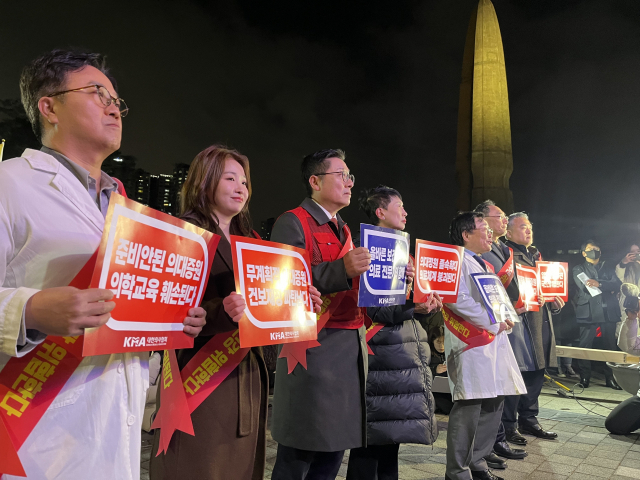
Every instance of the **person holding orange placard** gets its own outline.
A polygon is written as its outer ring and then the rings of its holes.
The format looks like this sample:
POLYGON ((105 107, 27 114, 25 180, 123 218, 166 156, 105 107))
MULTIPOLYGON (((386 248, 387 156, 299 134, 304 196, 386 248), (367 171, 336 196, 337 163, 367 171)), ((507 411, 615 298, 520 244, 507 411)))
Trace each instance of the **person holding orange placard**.
MULTIPOLYGON (((265 465, 268 377, 260 346, 248 350, 241 362, 191 414, 195 437, 176 430, 170 443, 168 453, 156 456, 160 434, 156 432, 150 466, 150 478, 154 480, 184 478, 215 480, 229 479, 248 480, 262 480, 265 465)), ((181 204, 182 218, 221 236, 213 262, 207 287, 202 304, 207 312, 206 323, 193 348, 180 350, 177 354, 178 365, 181 370, 215 335, 227 335, 233 340, 232 334, 238 329, 237 323, 246 305, 243 297, 236 293, 229 235, 254 236, 249 215, 249 201, 252 193, 248 158, 237 151, 215 144, 200 152, 193 161, 182 189, 181 204)), ((229 348, 235 350, 240 346, 232 340, 229 348)), ((319 294, 314 297, 319 303, 319 294)))

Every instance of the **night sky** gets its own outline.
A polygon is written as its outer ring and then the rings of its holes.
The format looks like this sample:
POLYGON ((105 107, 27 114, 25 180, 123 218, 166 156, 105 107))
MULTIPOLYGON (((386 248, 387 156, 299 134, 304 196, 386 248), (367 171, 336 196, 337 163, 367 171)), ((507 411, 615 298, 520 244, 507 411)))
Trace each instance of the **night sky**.
MULTIPOLYGON (((300 2, 121 0, 95 2, 68 0, 61 2, 3 0, 0 12, 0 99, 19 98, 18 80, 22 66, 38 54, 56 47, 79 46, 107 54, 121 95, 132 109, 125 120, 122 153, 137 156, 139 166, 153 173, 170 173, 175 162, 190 162, 198 151, 213 143, 224 143, 249 156, 254 193, 250 207, 256 228, 265 219, 297 206, 304 196, 298 165, 305 154, 324 148, 343 148, 356 183, 352 205, 341 212, 354 228, 364 219, 355 202, 361 188, 385 183, 401 191, 409 214, 407 230, 414 236, 447 242, 448 224, 456 209, 455 159, 458 98, 463 50, 469 17, 477 0, 300 2)), ((640 238, 638 201, 640 134, 640 3, 636 0, 494 0, 503 39, 509 90, 514 162, 511 184, 517 210, 529 211, 539 246, 548 250, 577 248, 584 236, 595 236, 613 247, 640 238)))

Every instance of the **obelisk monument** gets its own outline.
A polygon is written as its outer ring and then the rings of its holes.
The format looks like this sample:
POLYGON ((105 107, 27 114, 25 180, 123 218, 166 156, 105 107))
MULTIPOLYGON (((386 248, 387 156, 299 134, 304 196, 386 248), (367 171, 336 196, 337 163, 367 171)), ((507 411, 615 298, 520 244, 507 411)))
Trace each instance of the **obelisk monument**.
POLYGON ((510 118, 504 55, 499 25, 494 6, 490 0, 479 0, 478 5, 472 14, 468 30, 463 58, 462 77, 460 91, 456 169, 459 188, 457 207, 461 210, 468 210, 486 199, 491 199, 507 213, 513 212, 513 195, 509 188, 509 179, 513 170, 510 118))

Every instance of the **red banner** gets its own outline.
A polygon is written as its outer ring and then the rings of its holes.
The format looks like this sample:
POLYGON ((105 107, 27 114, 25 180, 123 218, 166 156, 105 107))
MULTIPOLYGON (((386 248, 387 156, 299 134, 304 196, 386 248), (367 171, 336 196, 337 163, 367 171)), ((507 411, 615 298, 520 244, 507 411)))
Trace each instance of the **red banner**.
POLYGON ((309 291, 312 279, 309 257, 306 250, 283 244, 239 236, 231 236, 231 246, 233 258, 236 291, 244 297, 247 305, 243 315, 239 322, 240 343, 243 348, 312 340, 317 340, 317 321, 309 291))
POLYGON ((437 292, 445 303, 455 303, 457 300, 460 277, 460 272, 464 255, 463 247, 444 244, 416 239, 416 271, 414 293, 414 303, 424 303, 431 292, 437 292))
POLYGON ((457 315, 445 305, 442 310, 443 317, 445 326, 450 333, 467 345, 463 351, 473 348, 487 345, 494 340, 495 335, 483 329, 478 328, 460 316, 457 315))
POLYGON ((106 324, 100 327, 86 330, 83 355, 94 355, 193 347, 193 339, 183 332, 183 321, 189 309, 199 306, 206 287, 212 260, 220 237, 198 227, 115 194, 112 193, 91 287, 112 289, 116 306, 106 324))
MULTIPOLYGON (((217 334, 202 347, 180 372, 182 387, 182 394, 174 393, 172 398, 163 399, 161 391, 161 408, 157 413, 152 428, 161 428, 160 447, 156 456, 167 449, 173 434, 177 429, 193 435, 192 430, 188 431, 185 416, 191 414, 238 366, 248 353, 250 349, 240 347, 238 329, 236 331, 217 334), (165 417, 174 415, 176 411, 186 429, 176 427, 175 420, 165 417), (165 402, 169 403, 177 400, 177 405, 166 409, 162 408, 165 402), (186 404, 182 401, 183 396, 186 400, 186 404)), ((177 364, 172 371, 177 371, 177 364)))
POLYGON ((538 261, 536 264, 538 269, 540 284, 540 291, 546 302, 550 302, 554 301, 556 296, 562 298, 565 302, 568 301, 568 263, 562 262, 558 262, 538 261))
POLYGON ((541 304, 539 303, 540 291, 540 285, 537 268, 525 266, 516 263, 516 270, 518 279, 519 299, 514 308, 526 307, 526 311, 539 311, 541 304))
POLYGON ((366 335, 366 340, 368 352, 369 355, 375 355, 372 350, 368 344, 368 343, 375 335, 377 333, 384 327, 384 324, 379 324, 374 322, 367 328, 366 335))
MULTIPOLYGON (((0 474, 27 476, 18 457, 18 451, 82 360, 82 337, 60 337, 48 336, 43 343, 24 356, 11 358, 0 373, 0 439, 0 474)), ((70 286, 83 289, 88 287, 97 257, 97 251, 71 282, 70 286)))

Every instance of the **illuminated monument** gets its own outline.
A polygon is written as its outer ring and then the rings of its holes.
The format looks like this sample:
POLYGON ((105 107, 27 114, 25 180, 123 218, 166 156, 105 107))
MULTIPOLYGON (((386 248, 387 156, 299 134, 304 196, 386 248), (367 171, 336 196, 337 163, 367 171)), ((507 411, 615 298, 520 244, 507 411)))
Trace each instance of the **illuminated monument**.
POLYGON ((513 212, 513 195, 509 188, 509 179, 513 170, 510 118, 504 55, 499 25, 493 5, 490 0, 479 0, 478 5, 472 14, 468 30, 463 58, 462 77, 460 90, 456 166, 459 189, 457 207, 462 210, 468 210, 486 199, 491 199, 507 213, 513 212))

